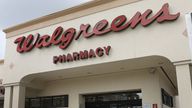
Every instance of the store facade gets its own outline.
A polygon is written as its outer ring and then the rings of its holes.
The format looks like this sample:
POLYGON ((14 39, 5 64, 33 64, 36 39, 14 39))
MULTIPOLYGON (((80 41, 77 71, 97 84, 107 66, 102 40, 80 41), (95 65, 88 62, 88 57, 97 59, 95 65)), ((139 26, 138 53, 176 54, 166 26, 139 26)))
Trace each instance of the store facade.
POLYGON ((5 59, 2 67, 3 71, 2 76, 5 89, 4 100, 4 108, 89 108, 173 108, 190 108, 192 99, 191 80, 191 55, 189 45, 189 40, 186 31, 185 14, 191 10, 190 1, 173 0, 164 0, 160 1, 148 0, 96 0, 73 8, 59 12, 9 28, 4 30, 7 36, 6 51, 5 59))

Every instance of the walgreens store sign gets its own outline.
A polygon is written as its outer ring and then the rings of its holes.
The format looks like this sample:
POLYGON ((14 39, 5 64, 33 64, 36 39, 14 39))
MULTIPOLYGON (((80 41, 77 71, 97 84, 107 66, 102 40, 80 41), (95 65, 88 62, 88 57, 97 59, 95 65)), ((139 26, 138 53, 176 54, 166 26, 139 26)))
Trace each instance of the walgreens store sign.
MULTIPOLYGON (((26 53, 31 51, 36 48, 46 48, 56 46, 63 50, 69 47, 71 43, 77 41, 81 37, 86 38, 90 38, 94 36, 100 37, 110 32, 119 32, 125 30, 129 28, 133 29, 139 25, 139 24, 143 26, 144 27, 148 26, 155 21, 159 23, 167 22, 176 20, 180 15, 180 13, 179 12, 175 14, 170 13, 169 8, 169 4, 167 3, 162 6, 162 7, 158 12, 153 15, 152 16, 153 11, 151 9, 147 9, 144 13, 138 12, 136 12, 134 16, 128 20, 127 19, 126 15, 122 15, 118 16, 111 21, 113 22, 110 22, 105 19, 103 19, 97 22, 92 28, 90 24, 81 24, 78 30, 72 27, 64 30, 64 28, 60 26, 55 29, 52 34, 48 35, 46 33, 46 35, 38 33, 34 34, 30 34, 27 36, 22 36, 16 39, 14 42, 17 46, 17 52, 22 53, 26 53)), ((85 51, 89 53, 83 54, 82 52, 80 57, 80 53, 76 53, 75 57, 74 56, 73 53, 66 54, 65 56, 54 56, 53 59, 53 63, 61 63, 74 61, 74 57, 75 58, 77 58, 75 60, 78 60, 82 58, 86 59, 98 56, 99 57, 103 56, 104 54, 109 55, 109 52, 111 48, 111 46, 107 45, 109 46, 105 46, 99 47, 92 51, 90 48, 90 51, 85 51)), ((82 51, 77 51, 80 52, 82 51)))

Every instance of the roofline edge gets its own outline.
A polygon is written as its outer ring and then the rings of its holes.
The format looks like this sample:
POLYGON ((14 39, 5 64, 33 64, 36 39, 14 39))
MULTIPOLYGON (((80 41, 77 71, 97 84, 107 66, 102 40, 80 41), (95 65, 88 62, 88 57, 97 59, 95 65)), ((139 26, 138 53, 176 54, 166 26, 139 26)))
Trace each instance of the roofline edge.
POLYGON ((108 3, 116 0, 93 0, 73 7, 66 9, 50 14, 34 19, 20 24, 4 29, 3 30, 4 33, 7 33, 17 30, 33 25, 37 24, 41 22, 43 22, 54 19, 55 18, 56 18, 67 15, 73 13, 84 10, 90 8, 103 4, 108 3))

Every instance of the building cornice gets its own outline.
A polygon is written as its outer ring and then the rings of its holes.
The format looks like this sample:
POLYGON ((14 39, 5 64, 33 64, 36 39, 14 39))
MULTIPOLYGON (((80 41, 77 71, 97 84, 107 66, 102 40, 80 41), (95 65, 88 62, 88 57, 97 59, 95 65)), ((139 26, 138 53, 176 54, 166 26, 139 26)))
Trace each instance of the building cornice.
POLYGON ((189 60, 185 60, 173 62, 174 65, 176 66, 189 64, 190 64, 191 66, 192 62, 189 58, 189 60))

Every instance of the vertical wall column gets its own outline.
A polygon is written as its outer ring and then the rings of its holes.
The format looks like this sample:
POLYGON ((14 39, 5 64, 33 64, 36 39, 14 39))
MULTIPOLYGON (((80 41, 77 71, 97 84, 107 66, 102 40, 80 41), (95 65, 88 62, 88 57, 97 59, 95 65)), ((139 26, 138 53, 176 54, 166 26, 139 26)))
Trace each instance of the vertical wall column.
POLYGON ((13 108, 24 108, 25 104, 25 87, 21 85, 16 85, 18 86, 14 86, 13 89, 13 99, 12 104, 13 108))
POLYGON ((12 108, 12 98, 13 90, 12 86, 6 86, 5 89, 4 102, 4 108, 12 108))
POLYGON ((79 108, 80 106, 79 102, 80 102, 79 98, 80 100, 79 95, 80 94, 75 93, 71 93, 70 95, 69 93, 69 108, 79 108))
POLYGON ((24 108, 25 104, 25 87, 21 85, 12 85, 10 86, 5 86, 5 90, 4 103, 4 108, 24 108))
POLYGON ((178 84, 179 100, 179 104, 180 108, 191 108, 192 104, 192 89, 191 84, 190 69, 189 64, 180 64, 182 65, 178 65, 176 66, 177 80, 178 84))
POLYGON ((147 86, 142 87, 142 106, 145 107, 143 106, 148 106, 149 104, 150 108, 152 108, 153 103, 154 104, 157 104, 158 106, 158 108, 162 108, 161 99, 161 94, 160 94, 161 92, 159 80, 159 72, 157 71, 153 73, 149 72, 146 74, 149 74, 145 81, 146 82, 148 83, 144 84, 145 85, 147 86), (153 89, 148 89, 151 88, 153 89))

